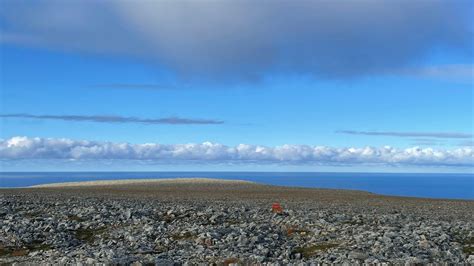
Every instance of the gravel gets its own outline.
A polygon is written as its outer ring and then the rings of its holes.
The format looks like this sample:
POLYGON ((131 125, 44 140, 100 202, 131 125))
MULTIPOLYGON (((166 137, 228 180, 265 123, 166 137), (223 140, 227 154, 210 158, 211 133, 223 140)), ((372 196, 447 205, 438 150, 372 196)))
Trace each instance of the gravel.
POLYGON ((146 182, 92 185, 0 190, 0 263, 47 264, 96 263, 177 265, 198 263, 227 265, 231 264, 346 263, 383 263, 408 264, 441 262, 446 263, 474 263, 474 201, 421 199, 383 196, 357 191, 292 188, 261 185, 245 182, 227 182, 183 180, 179 182, 146 182), (284 208, 282 213, 272 212, 272 205, 276 201, 284 208))

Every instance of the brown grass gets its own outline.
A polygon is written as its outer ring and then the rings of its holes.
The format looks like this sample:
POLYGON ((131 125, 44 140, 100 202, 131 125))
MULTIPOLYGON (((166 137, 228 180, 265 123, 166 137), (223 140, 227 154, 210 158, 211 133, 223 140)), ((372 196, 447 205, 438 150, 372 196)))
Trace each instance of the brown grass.
POLYGON ((224 260, 223 264, 226 266, 231 265, 229 264, 234 264, 239 262, 239 259, 237 258, 228 258, 224 260))
POLYGON ((10 247, 0 246, 0 257, 14 257, 25 256, 29 253, 33 251, 43 250, 47 250, 52 249, 50 245, 41 244, 43 243, 39 241, 37 241, 22 247, 10 247))
POLYGON ((286 229, 286 235, 288 236, 292 236, 296 234, 305 235, 311 234, 309 230, 293 227, 291 226, 286 229))
POLYGON ((190 232, 186 232, 183 234, 175 234, 171 235, 171 238, 176 241, 183 240, 187 240, 192 238, 196 236, 190 232))
POLYGON ((70 215, 66 218, 71 221, 82 222, 84 221, 84 219, 76 215, 70 215))

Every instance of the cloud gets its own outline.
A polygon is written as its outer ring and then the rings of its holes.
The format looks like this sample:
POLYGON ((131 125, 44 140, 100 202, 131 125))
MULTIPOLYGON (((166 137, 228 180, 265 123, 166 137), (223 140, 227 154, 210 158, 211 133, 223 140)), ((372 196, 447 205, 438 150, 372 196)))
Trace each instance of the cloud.
POLYGON ((451 81, 469 82, 473 82, 474 74, 474 65, 470 64, 453 64, 449 65, 442 65, 430 66, 414 68, 409 68, 398 71, 393 74, 398 74, 410 76, 432 78, 451 81))
POLYGON ((190 0, 162 1, 60 1, 53 0, 35 1, 3 0, 0 12, 1 38, 2 43, 25 45, 63 51, 107 55, 116 55, 140 60, 164 67, 185 78, 256 80, 269 73, 281 73, 308 74, 323 78, 342 79, 389 72, 418 63, 436 49, 472 56, 471 1, 390 1, 369 0, 355 1, 255 1, 251 0, 229 1, 194 1, 190 0))
POLYGON ((454 132, 393 132, 387 131, 389 132, 377 131, 362 131, 344 130, 340 130, 335 132, 337 133, 355 135, 383 136, 404 137, 424 137, 435 138, 458 139, 468 139, 473 137, 473 134, 454 132))
POLYGON ((19 113, 21 114, 0 114, 0 118, 17 118, 38 119, 45 120, 43 119, 54 120, 74 121, 83 122, 89 122, 112 123, 137 123, 153 125, 157 124, 180 125, 188 125, 195 124, 199 125, 218 124, 223 124, 224 122, 219 120, 203 119, 196 119, 175 117, 157 118, 152 119, 132 117, 113 116, 101 115, 93 115, 89 116, 85 115, 41 115, 25 114, 19 113))
POLYGON ((339 148, 323 146, 295 145, 286 145, 271 147, 256 145, 240 144, 236 146, 227 146, 222 144, 207 142, 199 144, 166 144, 150 143, 138 144, 103 142, 49 138, 14 137, 0 141, 0 160, 42 159, 105 160, 126 160, 153 161, 159 163, 177 164, 182 163, 212 163, 216 164, 227 163, 255 164, 326 165, 396 165, 469 167, 474 166, 474 149, 466 147, 449 150, 440 150, 416 147, 405 149, 398 149, 386 146, 380 148, 370 147, 354 148, 339 148))

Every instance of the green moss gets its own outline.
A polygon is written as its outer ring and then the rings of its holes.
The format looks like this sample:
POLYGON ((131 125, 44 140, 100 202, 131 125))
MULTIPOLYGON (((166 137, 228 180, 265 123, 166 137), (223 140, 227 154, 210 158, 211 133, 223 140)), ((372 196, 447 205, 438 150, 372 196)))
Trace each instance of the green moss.
POLYGON ((0 257, 2 256, 6 256, 10 254, 11 252, 8 248, 0 246, 0 257))
POLYGON ((463 249, 463 253, 467 255, 474 255, 474 246, 464 246, 463 249))
POLYGON ((237 219, 229 218, 230 219, 226 219, 225 222, 226 223, 230 225, 240 224, 241 222, 241 221, 237 219))
POLYGON ((43 244, 43 241, 33 241, 31 244, 26 246, 26 247, 30 252, 33 251, 40 251, 40 250, 44 251, 52 249, 52 246, 47 244, 43 244))
POLYGON ((463 246, 463 253, 467 255, 474 255, 474 237, 471 237, 461 242, 463 246))
POLYGON ((466 234, 467 235, 469 234, 466 232, 454 231, 456 232, 453 232, 452 236, 455 241, 460 243, 462 246, 462 250, 464 254, 469 255, 474 255, 474 237, 470 237, 466 238, 466 234))
POLYGON ((332 243, 318 243, 320 244, 316 244, 304 247, 300 247, 296 248, 293 252, 295 254, 299 253, 302 254, 303 257, 308 258, 320 252, 322 252, 334 247, 338 246, 338 244, 332 243))
POLYGON ((93 228, 89 228, 85 229, 80 229, 76 230, 75 235, 75 237, 79 240, 89 243, 93 243, 96 235, 98 235, 104 233, 106 230, 106 228, 99 228, 91 229, 93 228))

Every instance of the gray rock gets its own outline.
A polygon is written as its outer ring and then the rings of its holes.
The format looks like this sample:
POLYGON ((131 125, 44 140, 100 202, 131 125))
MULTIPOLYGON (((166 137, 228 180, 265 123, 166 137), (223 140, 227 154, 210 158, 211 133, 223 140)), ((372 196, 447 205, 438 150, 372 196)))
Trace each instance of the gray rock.
POLYGON ((472 265, 473 263, 474 265, 474 255, 469 255, 468 259, 467 257, 467 262, 472 265))
POLYGON ((123 215, 125 219, 130 219, 132 214, 130 209, 128 209, 124 211, 123 215))
POLYGON ((351 251, 348 255, 348 257, 349 259, 364 260, 368 258, 368 254, 366 254, 361 252, 351 251))

